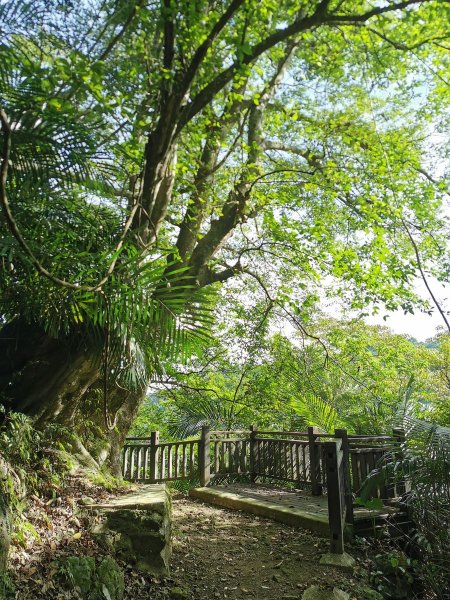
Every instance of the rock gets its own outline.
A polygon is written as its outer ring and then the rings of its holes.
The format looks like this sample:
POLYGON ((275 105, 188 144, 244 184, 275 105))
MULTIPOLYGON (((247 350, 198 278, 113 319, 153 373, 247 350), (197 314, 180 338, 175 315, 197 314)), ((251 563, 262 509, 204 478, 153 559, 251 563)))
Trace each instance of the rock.
POLYGON ((383 595, 381 594, 377 591, 373 589, 368 587, 363 587, 362 592, 364 595, 364 600, 383 600, 383 595))
POLYGON ((349 572, 353 572, 356 560, 353 557, 346 553, 340 554, 328 553, 321 556, 320 561, 319 561, 321 565, 327 566, 331 566, 336 567, 349 572))
POLYGON ((68 556, 65 562, 64 570, 70 582, 74 588, 79 588, 83 596, 87 596, 93 588, 94 582, 95 560, 93 557, 87 556, 68 556))
POLYGON ((154 576, 168 575, 171 550, 171 504, 170 497, 165 485, 148 485, 142 487, 140 492, 119 497, 103 504, 91 504, 80 507, 83 514, 88 517, 92 534, 116 556, 137 568, 154 576))
POLYGON ((120 568, 114 559, 107 557, 97 566, 94 558, 90 556, 69 556, 65 561, 63 567, 63 571, 66 575, 71 585, 80 593, 83 598, 89 598, 89 600, 123 600, 124 590, 124 575, 120 568))
POLYGON ((169 592, 169 597, 174 600, 187 600, 192 597, 189 589, 179 586, 172 588, 169 592))
POLYGON ((333 588, 332 590, 324 590, 316 586, 312 586, 305 591, 302 596, 302 600, 350 600, 350 596, 345 592, 337 588, 333 588))
POLYGON ((106 557, 100 564, 96 573, 96 586, 98 590, 103 595, 99 595, 99 599, 106 597, 105 587, 111 600, 122 600, 123 598, 125 586, 124 581, 124 575, 122 571, 115 560, 110 557, 106 557))
POLYGON ((94 499, 93 499, 90 497, 82 497, 78 502, 79 505, 83 506, 94 505, 95 503, 94 499))

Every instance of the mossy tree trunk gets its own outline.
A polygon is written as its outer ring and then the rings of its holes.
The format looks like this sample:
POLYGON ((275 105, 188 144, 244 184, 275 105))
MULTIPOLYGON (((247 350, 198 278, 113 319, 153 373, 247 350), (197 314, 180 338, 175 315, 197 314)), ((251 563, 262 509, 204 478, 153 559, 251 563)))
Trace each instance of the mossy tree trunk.
POLYGON ((146 385, 134 390, 125 390, 116 386, 108 390, 105 400, 103 392, 103 383, 98 349, 91 347, 84 337, 76 334, 64 339, 54 339, 37 326, 29 324, 22 320, 15 320, 0 330, 0 402, 9 410, 21 412, 31 417, 37 427, 42 429, 49 424, 60 424, 79 436, 74 452, 82 456, 86 464, 100 467, 107 464, 115 475, 120 475, 120 454, 125 438, 140 405, 145 396, 146 385))

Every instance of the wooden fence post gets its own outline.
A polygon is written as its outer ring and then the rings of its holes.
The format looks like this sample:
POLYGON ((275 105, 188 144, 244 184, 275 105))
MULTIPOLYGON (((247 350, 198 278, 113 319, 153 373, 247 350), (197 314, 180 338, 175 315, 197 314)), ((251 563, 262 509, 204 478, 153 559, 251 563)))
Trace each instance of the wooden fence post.
MULTIPOLYGON (((406 442, 406 434, 404 428, 393 428, 393 438, 396 445, 397 446, 394 453, 395 460, 401 463, 403 458, 403 447, 406 442)), ((401 496, 406 492, 406 481, 394 481, 395 487, 395 491, 396 495, 401 496)), ((395 469, 395 471, 401 473, 401 469, 395 469)))
POLYGON ((343 459, 342 447, 342 443, 339 441, 325 442, 326 461, 326 473, 330 538, 330 552, 337 554, 344 554, 344 548, 343 504, 344 495, 342 492, 344 483, 341 479, 342 469, 339 468, 343 459))
POLYGON ((157 453, 159 441, 159 431, 152 431, 150 437, 150 483, 156 483, 157 475, 157 453))
POLYGON ((348 436, 346 429, 335 429, 335 437, 342 439, 342 449, 344 465, 344 485, 346 504, 346 521, 352 525, 354 521, 353 508, 353 499, 351 482, 350 471, 350 456, 348 436))
POLYGON ((200 483, 203 488, 208 485, 210 481, 210 428, 207 426, 202 426, 201 437, 199 443, 199 450, 198 459, 199 469, 200 483))
POLYGON ((315 428, 309 425, 308 430, 309 452, 310 470, 310 474, 312 490, 312 495, 317 496, 322 494, 322 486, 320 482, 320 457, 316 440, 315 428))
POLYGON ((128 445, 124 445, 122 453, 122 476, 125 480, 126 479, 128 467, 128 461, 129 447, 128 445))
POLYGON ((250 448, 250 478, 252 483, 254 483, 256 478, 256 445, 255 441, 256 433, 256 429, 254 425, 250 425, 250 436, 249 440, 250 448))

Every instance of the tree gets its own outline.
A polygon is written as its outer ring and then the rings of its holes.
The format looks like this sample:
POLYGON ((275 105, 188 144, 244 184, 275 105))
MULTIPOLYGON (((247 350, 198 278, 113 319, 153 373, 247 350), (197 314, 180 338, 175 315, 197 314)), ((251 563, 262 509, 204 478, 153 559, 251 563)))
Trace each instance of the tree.
POLYGON ((242 0, 99 2, 91 6, 35 2, 4 2, 0 8, 2 28, 1 123, 2 282, 3 324, 1 332, 0 388, 6 405, 33 415, 41 422, 56 420, 74 424, 80 411, 98 413, 98 388, 103 390, 105 420, 117 447, 129 426, 161 353, 173 346, 182 346, 180 319, 184 319, 189 333, 204 316, 195 293, 239 275, 262 283, 270 303, 274 299, 261 274, 270 262, 277 303, 289 302, 298 313, 313 304, 321 278, 330 274, 340 282, 340 293, 360 308, 372 302, 412 310, 411 278, 419 265, 443 250, 439 206, 444 192, 438 177, 427 169, 426 138, 443 105, 442 78, 449 58, 446 49, 448 5, 444 0, 409 0, 376 7, 364 2, 242 0), (406 83, 399 89, 396 77, 406 83), (116 413, 115 424, 107 413, 116 413))
POLYGON ((163 428, 177 436, 193 435, 208 421, 217 429, 248 428, 252 423, 263 429, 305 430, 309 425, 318 426, 326 432, 342 426, 357 434, 384 434, 393 428, 404 413, 434 419, 443 424, 442 407, 448 404, 448 394, 441 381, 444 355, 405 336, 395 334, 385 327, 370 326, 358 321, 349 322, 323 318, 309 324, 307 337, 303 331, 291 331, 288 337, 284 334, 264 332, 262 339, 254 335, 254 344, 249 347, 236 326, 216 334, 214 350, 206 352, 202 360, 196 359, 178 371, 172 369, 157 387, 149 405, 143 408, 139 422, 150 411, 163 428))

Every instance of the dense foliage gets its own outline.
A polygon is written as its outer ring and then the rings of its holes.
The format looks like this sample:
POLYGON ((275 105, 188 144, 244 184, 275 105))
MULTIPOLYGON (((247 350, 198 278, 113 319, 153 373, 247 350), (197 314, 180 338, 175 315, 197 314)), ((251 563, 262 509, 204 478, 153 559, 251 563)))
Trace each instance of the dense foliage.
POLYGON ((224 326, 207 350, 186 366, 167 365, 165 377, 156 382, 133 427, 134 433, 147 434, 153 428, 162 428, 165 434, 177 436, 192 435, 204 424, 210 423, 214 428, 268 427, 304 430, 307 425, 316 425, 326 432, 342 426, 357 434, 385 433, 407 414, 448 425, 449 389, 445 375, 447 366, 448 334, 440 334, 428 343, 420 343, 412 338, 395 334, 385 327, 369 326, 360 321, 342 322, 324 318, 309 325, 307 333, 290 329, 289 335, 252 329, 248 320, 247 339, 240 325, 224 326))
MULTIPOLYGON (((142 390, 164 354, 184 347, 198 325, 208 319, 191 296, 194 290, 239 276, 262 284, 270 300, 289 306, 301 319, 327 289, 357 308, 381 304, 411 311, 416 299, 413 286, 415 272, 427 279, 427 264, 445 248, 441 206, 445 191, 445 173, 432 164, 447 151, 440 133, 448 119, 446 87, 448 3, 439 0, 372 6, 367 2, 236 1, 164 2, 43 3, 35 2, 3 2, 1 8, 1 198, 4 217, 1 236, 1 297, 4 341, 19 337, 13 323, 33 323, 92 357, 92 369, 81 398, 100 388, 142 390), (102 373, 98 372, 98 355, 103 353, 102 373)), ((49 405, 45 417, 36 405, 47 401, 29 397, 24 375, 15 359, 1 367, 4 403, 51 420, 58 411, 49 405)), ((434 270, 440 279, 448 277, 445 259, 434 270)), ((39 342, 34 342, 36 354, 30 361, 43 356, 39 342)))
POLYGON ((226 427, 257 425, 300 428, 311 422, 327 430, 340 425, 356 432, 382 432, 404 413, 449 425, 449 338, 441 335, 429 346, 357 322, 341 323, 316 318, 321 300, 338 297, 343 304, 360 312, 401 309, 439 310, 449 330, 447 315, 432 292, 433 277, 445 284, 449 276, 446 209, 448 156, 450 4, 445 0, 411 0, 382 3, 359 0, 95 0, 91 2, 5 0, 0 3, 0 256, 0 401, 5 407, 1 452, 20 464, 35 461, 49 468, 43 436, 35 436, 36 448, 22 455, 35 430, 13 412, 27 413, 48 437, 56 422, 75 432, 73 451, 97 468, 108 459, 117 469, 120 447, 152 380, 159 376, 156 391, 133 425, 137 434, 159 425, 170 435, 192 435, 204 421, 226 427), (430 294, 429 302, 418 298, 414 288, 419 276, 430 294), (273 315, 290 323, 275 336, 273 315), (238 296, 244 308, 223 299, 238 296), (215 315, 217 328, 208 334, 215 315))

